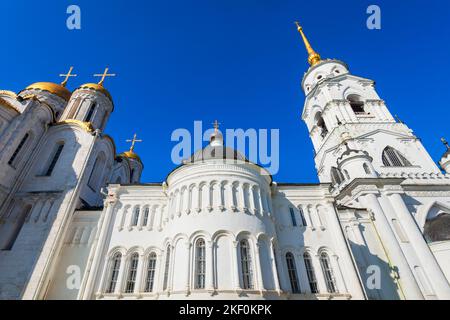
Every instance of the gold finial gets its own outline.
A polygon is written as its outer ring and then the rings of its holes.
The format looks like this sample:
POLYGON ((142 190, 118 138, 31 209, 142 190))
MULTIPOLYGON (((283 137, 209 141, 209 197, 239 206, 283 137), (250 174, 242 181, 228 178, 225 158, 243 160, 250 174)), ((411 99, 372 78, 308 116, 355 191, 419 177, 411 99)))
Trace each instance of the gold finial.
POLYGON ((321 61, 321 59, 320 55, 316 52, 314 50, 310 44, 303 31, 303 29, 297 21, 295 23, 297 27, 297 29, 301 36, 303 40, 305 46, 308 53, 308 63, 312 66, 316 65, 317 64, 321 61))
POLYGON ((97 83, 101 86, 103 86, 103 83, 106 77, 113 77, 117 75, 115 74, 108 74, 108 72, 109 68, 107 67, 106 67, 103 73, 104 74, 94 74, 94 77, 101 77, 100 81, 97 83))
POLYGON ((220 123, 216 120, 212 123, 216 132, 217 131, 218 131, 220 123))
POLYGON ((136 133, 135 133, 132 139, 127 139, 126 142, 131 142, 131 144, 129 152, 133 152, 134 151, 135 143, 137 142, 141 142, 144 140, 137 139, 137 137, 136 133))
POLYGON ((442 137, 440 140, 441 140, 441 142, 445 145, 448 150, 450 150, 450 148, 449 144, 446 139, 442 137))
POLYGON ((62 74, 58 75, 61 77, 65 77, 65 79, 61 82, 61 86, 65 87, 70 77, 76 77, 77 75, 78 74, 73 74, 71 73, 73 69, 73 66, 71 66, 67 74, 62 74))

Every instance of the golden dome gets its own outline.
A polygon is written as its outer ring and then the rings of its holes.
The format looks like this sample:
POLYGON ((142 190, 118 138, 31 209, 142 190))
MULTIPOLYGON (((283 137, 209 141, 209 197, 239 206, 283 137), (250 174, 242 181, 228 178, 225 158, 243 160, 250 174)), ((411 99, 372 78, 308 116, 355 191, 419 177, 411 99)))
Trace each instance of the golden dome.
POLYGON ((118 155, 120 156, 128 158, 134 159, 142 163, 142 162, 140 158, 135 152, 131 151, 128 151, 124 152, 118 155))
POLYGON ((90 89, 101 92, 102 93, 106 96, 107 96, 110 101, 112 102, 112 97, 110 94, 102 85, 94 83, 87 83, 82 85, 77 89, 90 89))
POLYGON ((67 101, 70 99, 71 93, 68 89, 63 86, 62 85, 50 82, 39 82, 31 84, 24 90, 29 90, 34 89, 38 90, 47 91, 58 96, 63 99, 67 101))

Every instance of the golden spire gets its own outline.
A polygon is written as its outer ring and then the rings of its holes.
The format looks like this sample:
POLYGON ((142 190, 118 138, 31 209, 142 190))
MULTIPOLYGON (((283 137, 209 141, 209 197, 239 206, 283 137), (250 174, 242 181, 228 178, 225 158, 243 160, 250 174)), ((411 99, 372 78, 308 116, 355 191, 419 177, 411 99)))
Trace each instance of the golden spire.
POLYGON ((61 86, 65 87, 70 77, 76 77, 77 75, 78 74, 73 74, 71 73, 73 69, 73 67, 71 66, 67 74, 62 74, 58 75, 61 77, 65 77, 63 81, 61 82, 61 86))
POLYGON ((94 74, 94 77, 101 77, 100 82, 99 80, 98 85, 103 86, 103 83, 106 77, 113 77, 117 75, 115 74, 108 74, 108 72, 109 68, 107 67, 106 67, 103 73, 104 74, 94 74))
POLYGON ((308 53, 308 63, 312 66, 316 65, 317 64, 321 61, 321 59, 320 55, 316 52, 314 50, 310 44, 304 33, 302 28, 296 20, 295 24, 297 25, 297 29, 301 36, 305 45, 306 49, 308 53))
POLYGON ((137 142, 141 142, 144 140, 138 139, 137 140, 137 136, 136 133, 135 133, 132 139, 129 139, 125 141, 127 142, 131 142, 131 144, 129 152, 133 152, 134 151, 135 143, 137 142))

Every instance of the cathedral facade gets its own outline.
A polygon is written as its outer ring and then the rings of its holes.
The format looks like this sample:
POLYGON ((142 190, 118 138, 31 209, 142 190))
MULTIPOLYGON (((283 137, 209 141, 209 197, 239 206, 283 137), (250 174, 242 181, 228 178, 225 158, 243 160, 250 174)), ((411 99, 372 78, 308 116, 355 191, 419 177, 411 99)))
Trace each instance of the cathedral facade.
POLYGON ((133 148, 117 155, 113 139, 102 132, 114 108, 112 97, 103 85, 107 69, 100 82, 83 84, 71 93, 63 84, 44 82, 32 84, 20 92, 0 91, 0 299, 424 299, 450 299, 450 148, 443 156, 438 167, 411 129, 393 118, 384 101, 378 96, 372 80, 352 75, 344 61, 323 59, 315 52, 298 25, 308 53, 309 68, 303 77, 302 86, 306 96, 302 116, 314 145, 316 166, 320 184, 276 183, 268 172, 235 150, 225 146, 221 132, 216 127, 208 145, 194 154, 171 172, 163 183, 140 183, 143 163, 133 148))

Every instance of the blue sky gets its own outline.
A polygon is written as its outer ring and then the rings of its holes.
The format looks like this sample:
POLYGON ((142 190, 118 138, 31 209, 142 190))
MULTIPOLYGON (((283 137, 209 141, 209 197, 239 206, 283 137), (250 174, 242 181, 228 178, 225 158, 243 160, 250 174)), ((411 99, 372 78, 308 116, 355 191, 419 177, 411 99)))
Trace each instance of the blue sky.
POLYGON ((106 65, 119 76, 105 81, 105 86, 113 96, 115 108, 105 131, 115 139, 118 152, 126 150, 129 145, 124 141, 136 132, 144 141, 135 148, 145 165, 142 182, 162 181, 174 166, 169 155, 175 143, 170 140, 171 132, 178 127, 193 130, 194 120, 201 120, 207 125, 217 118, 224 128, 280 128, 280 169, 274 180, 280 182, 317 182, 311 143, 300 116, 305 96, 300 88, 300 81, 307 68, 306 55, 293 21, 299 20, 317 51, 325 58, 337 58, 348 63, 353 74, 374 79, 379 93, 393 114, 397 114, 421 139, 433 158, 437 161, 445 149, 438 140, 442 136, 450 137, 449 121, 450 115, 450 3, 446 1, 369 1, 357 0, 335 1, 231 0, 113 1, 109 0, 35 1, 2 1, 0 25, 2 37, 0 88, 18 91, 37 81, 61 81, 58 76, 72 65, 79 76, 69 82, 68 88, 74 90, 79 84, 96 81, 91 74, 101 72, 106 65), (366 8, 371 4, 380 5, 382 13, 382 30, 366 29, 366 8), (80 5, 82 30, 67 30, 66 25, 66 8, 71 4, 80 5))

